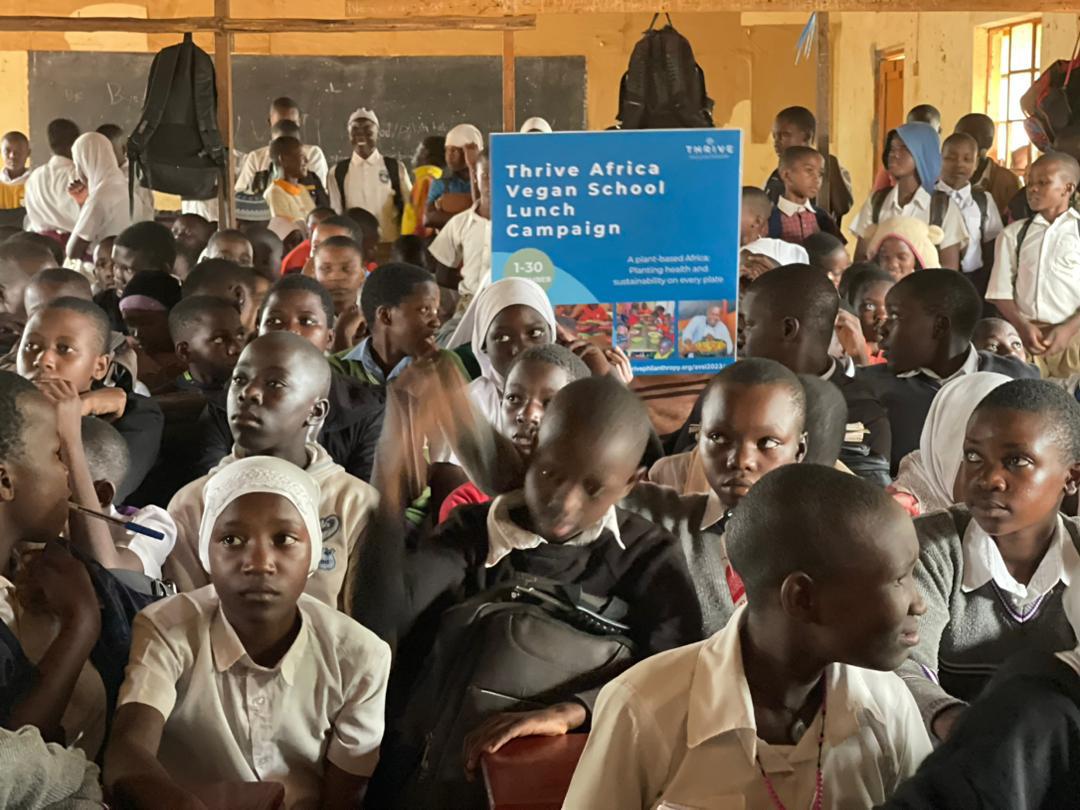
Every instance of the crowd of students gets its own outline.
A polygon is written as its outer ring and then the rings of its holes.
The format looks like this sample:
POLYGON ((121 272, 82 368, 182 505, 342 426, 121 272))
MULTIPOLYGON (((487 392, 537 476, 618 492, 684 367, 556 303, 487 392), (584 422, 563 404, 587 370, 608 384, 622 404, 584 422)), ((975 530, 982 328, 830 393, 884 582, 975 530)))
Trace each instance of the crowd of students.
MULTIPOLYGON (((379 152, 379 116, 361 107, 346 122, 353 156, 331 167, 319 145, 304 143, 301 110, 285 96, 270 104, 270 144, 244 157, 236 188, 239 227, 219 230, 213 204, 186 200, 182 214, 156 216, 146 193, 129 205, 122 131, 109 125, 89 134, 62 118, 47 127, 51 158, 32 170, 26 135, 4 135, 0 239, 0 806, 207 808, 221 783, 280 782, 288 808, 482 808, 479 761, 517 737, 589 732, 565 808, 1063 808, 1075 805, 1080 771, 1080 576, 1080 287, 1074 278, 1080 258, 1080 140, 1067 131, 1020 181, 990 157, 995 127, 985 115, 965 115, 943 141, 941 115, 922 104, 886 140, 875 189, 853 191, 839 159, 816 152, 814 115, 796 106, 775 117, 776 172, 742 194, 738 360, 710 379, 679 430, 659 435, 622 350, 574 338, 559 323, 543 289, 520 277, 492 281, 490 183, 482 133, 469 123, 424 138, 412 163, 379 152)), ((552 127, 531 118, 521 130, 542 138, 552 127)))

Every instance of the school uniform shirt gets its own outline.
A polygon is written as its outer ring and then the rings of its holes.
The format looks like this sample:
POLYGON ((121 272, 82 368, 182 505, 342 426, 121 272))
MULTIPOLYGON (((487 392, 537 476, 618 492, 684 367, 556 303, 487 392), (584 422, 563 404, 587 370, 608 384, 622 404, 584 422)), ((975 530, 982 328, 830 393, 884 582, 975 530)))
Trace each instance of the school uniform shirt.
POLYGON ((982 228, 982 215, 972 193, 971 183, 960 189, 954 189, 939 179, 935 188, 948 194, 952 202, 959 210, 970 238, 962 255, 961 268, 966 274, 980 270, 983 265, 983 243, 995 241, 1004 227, 997 205, 992 203, 992 199, 988 199, 986 227, 982 228))
POLYGON ((429 247, 429 254, 444 266, 461 269, 461 278, 458 289, 462 296, 474 296, 491 281, 491 252, 492 230, 491 220, 480 216, 477 212, 479 203, 475 203, 471 208, 452 217, 439 233, 429 247))
POLYGON ((825 716, 820 711, 795 745, 772 745, 757 737, 754 709, 743 665, 740 638, 745 608, 739 608, 725 628, 707 640, 649 658, 622 674, 600 692, 590 734, 563 805, 564 810, 692 809, 773 810, 777 807, 810 808, 815 794, 819 738, 824 724, 821 764, 825 808, 868 808, 886 800, 932 750, 912 697, 896 674, 832 663, 825 671, 825 716), (771 797, 761 770, 767 774, 780 802, 771 797))
POLYGON ((942 709, 974 700, 1002 663, 1014 655, 1056 651, 1076 647, 1076 639, 1062 605, 1062 593, 1080 569, 1080 522, 1075 518, 1059 517, 1052 543, 1028 585, 1022 585, 1009 575, 996 545, 962 505, 915 519, 921 549, 914 576, 927 608, 919 623, 919 642, 912 650, 911 657, 898 669, 917 701, 927 727, 942 709))
POLYGON ((118 546, 126 547, 139 558, 143 566, 143 573, 148 577, 155 579, 162 579, 162 566, 175 546, 177 531, 175 523, 166 510, 154 505, 137 508, 126 507, 121 511, 111 504, 108 511, 111 517, 123 519, 160 532, 164 536, 159 539, 126 530, 118 526, 112 527, 114 540, 118 546))
MULTIPOLYGON (((351 601, 355 575, 355 558, 361 538, 378 503, 378 493, 370 485, 351 475, 331 460, 326 450, 317 444, 308 443, 309 462, 306 470, 319 485, 321 494, 320 515, 323 537, 322 557, 317 570, 308 580, 305 592, 328 606, 347 610, 351 601)), ((210 473, 186 485, 170 501, 168 509, 177 526, 177 543, 165 566, 166 577, 175 581, 179 590, 187 592, 210 584, 209 573, 202 568, 198 553, 199 529, 204 507, 203 490, 207 480, 218 470, 236 459, 230 454, 210 473)))
POLYGON ((170 776, 184 786, 217 781, 280 781, 286 790, 285 806, 293 810, 312 810, 319 807, 326 762, 354 776, 371 776, 377 763, 384 726, 385 693, 391 660, 388 645, 348 616, 303 593, 296 604, 302 622, 295 640, 274 667, 262 667, 251 659, 223 611, 213 584, 190 593, 178 594, 142 609, 133 622, 131 653, 117 705, 140 704, 156 709, 166 720, 157 757, 170 776))
POLYGON ((272 217, 280 217, 292 222, 304 222, 309 214, 316 206, 314 199, 304 186, 295 184, 278 178, 264 191, 264 198, 269 206, 272 217))
POLYGON ((401 374, 412 363, 412 357, 408 356, 403 357, 389 373, 384 372, 377 360, 372 345, 372 339, 369 335, 340 358, 345 361, 355 361, 360 364, 364 375, 370 384, 384 386, 401 374))
POLYGON ((1019 263, 1017 242, 1026 220, 1015 222, 1005 228, 997 242, 994 267, 990 277, 986 294, 987 300, 1014 300, 1022 317, 1043 323, 1058 324, 1073 316, 1080 306, 1080 213, 1071 208, 1050 223, 1040 214, 1035 214, 1019 249, 1019 263))
MULTIPOLYGON (((272 165, 269 153, 269 146, 265 146, 256 149, 246 155, 242 161, 240 171, 238 172, 234 189, 238 193, 251 193, 256 177, 259 173, 269 171, 272 165)), ((319 146, 305 143, 302 147, 305 156, 308 170, 318 176, 321 183, 326 187, 328 176, 328 165, 325 155, 319 146)))
POLYGON ((891 435, 891 471, 896 474, 903 458, 919 448, 922 430, 934 397, 944 384, 959 377, 980 371, 995 372, 1016 379, 1039 379, 1039 372, 1037 368, 1014 357, 1002 357, 986 351, 977 351, 972 344, 961 368, 952 375, 943 379, 930 369, 922 368, 900 374, 893 373, 886 365, 872 365, 856 370, 856 378, 870 387, 887 412, 891 435))
MULTIPOLYGON (((361 158, 354 150, 349 162, 349 167, 344 180, 344 201, 335 178, 331 178, 329 185, 330 206, 340 214, 351 207, 359 207, 375 215, 379 221, 381 242, 395 241, 400 232, 399 214, 395 206, 394 190, 383 155, 376 148, 368 158, 361 158)), ((411 197, 412 185, 408 171, 403 161, 398 160, 400 190, 403 202, 411 197)))
POLYGON ((24 202, 27 216, 27 228, 38 233, 52 231, 71 234, 80 213, 79 206, 66 190, 76 176, 75 164, 70 158, 54 154, 48 162, 32 171, 26 181, 24 202))
POLYGON ((775 239, 767 237, 763 237, 740 247, 740 253, 747 253, 765 255, 777 262, 782 266, 790 264, 804 264, 809 263, 809 256, 805 248, 800 245, 780 239, 775 239))
MULTIPOLYGON (((931 207, 931 196, 921 185, 906 205, 900 206, 898 188, 892 188, 883 202, 877 223, 884 222, 893 217, 906 216, 918 219, 926 223, 930 223, 931 207)), ((969 235, 962 216, 954 203, 950 202, 947 206, 941 226, 944 233, 944 237, 939 249, 968 243, 969 235)), ((866 201, 849 227, 852 233, 861 238, 867 239, 876 225, 873 220, 873 200, 871 195, 866 201)))

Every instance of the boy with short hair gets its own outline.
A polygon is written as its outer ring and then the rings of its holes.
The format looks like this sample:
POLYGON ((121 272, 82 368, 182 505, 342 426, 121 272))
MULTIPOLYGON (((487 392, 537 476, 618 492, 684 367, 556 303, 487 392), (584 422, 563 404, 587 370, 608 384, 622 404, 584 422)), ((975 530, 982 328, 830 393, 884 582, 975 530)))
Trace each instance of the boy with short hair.
POLYGON ((247 335, 235 305, 227 299, 204 295, 193 295, 181 300, 168 314, 169 331, 177 356, 187 369, 174 381, 177 390, 197 390, 203 392, 219 392, 228 382, 247 335))
POLYGON ((25 317, 24 298, 25 289, 34 275, 44 269, 56 266, 54 258, 49 250, 40 245, 22 240, 12 239, 0 244, 0 291, 2 295, 3 311, 19 318, 25 317))
POLYGON ((884 492, 852 476, 814 465, 791 465, 766 475, 737 508, 727 530, 733 564, 747 586, 748 600, 721 632, 702 642, 646 660, 614 680, 601 692, 588 742, 563 805, 569 810, 698 806, 708 797, 725 796, 729 802, 752 808, 841 806, 868 807, 885 801, 932 749, 913 700, 893 671, 918 641, 918 617, 926 610, 912 574, 918 559, 918 544, 909 518, 884 492), (825 506, 844 503, 838 512, 825 506))
POLYGON ((1021 181, 1015 174, 989 157, 989 152, 994 144, 996 128, 993 119, 983 113, 970 113, 957 120, 954 132, 968 134, 976 140, 978 147, 978 163, 971 181, 973 188, 983 190, 993 198, 1000 215, 1004 215, 1009 203, 1021 187, 1021 181))
POLYGON ((333 236, 319 243, 314 255, 314 276, 330 293, 334 302, 335 314, 339 316, 348 308, 357 306, 359 294, 364 283, 365 275, 362 251, 356 242, 346 236, 333 236))
POLYGON ((226 259, 242 267, 254 267, 254 252, 252 244, 242 231, 234 229, 219 230, 211 236, 203 252, 200 260, 213 259, 226 259))
POLYGON ((888 364, 862 368, 857 373, 857 378, 869 385, 885 407, 889 417, 892 440, 891 468, 895 474, 903 457, 919 447, 920 438, 932 400, 944 384, 960 376, 981 371, 995 372, 1013 378, 1033 378, 1038 376, 1037 369, 1018 359, 979 351, 972 345, 972 336, 981 311, 981 301, 970 281, 953 270, 927 269, 903 278, 889 291, 886 298, 887 318, 882 328, 881 345, 888 364))
POLYGON ((269 186, 264 193, 264 198, 269 206, 272 217, 281 217, 292 222, 304 223, 308 214, 316 207, 316 201, 302 183, 308 172, 301 144, 297 138, 289 136, 275 138, 270 147, 270 156, 278 176, 269 186))
POLYGON ((190 213, 182 213, 173 222, 171 229, 177 249, 177 259, 172 272, 182 281, 199 260, 216 228, 214 224, 201 215, 190 213))
POLYGON ((331 459, 325 449, 308 438, 325 420, 332 373, 322 354, 303 338, 282 331, 259 336, 240 355, 228 391, 228 420, 234 442, 232 450, 213 471, 182 488, 170 501, 168 510, 178 526, 177 545, 165 569, 183 591, 200 588, 209 581, 198 556, 198 528, 204 509, 204 487, 208 480, 237 460, 253 456, 270 456, 287 461, 308 472, 321 488, 322 556, 314 576, 308 581, 305 591, 327 605, 348 611, 351 605, 355 560, 363 536, 379 496, 371 486, 351 475, 331 459))
POLYGON ((154 271, 141 271, 136 273, 120 295, 119 306, 125 328, 136 351, 138 378, 154 395, 171 389, 173 381, 181 371, 169 333, 168 312, 181 300, 181 286, 174 276, 154 271))
POLYGON ((3 159, 3 167, 0 171, 0 224, 21 227, 25 216, 25 209, 23 205, 25 193, 25 184, 29 175, 27 164, 31 152, 29 140, 23 132, 12 131, 5 133, 0 141, 0 155, 3 159))
POLYGON ((47 138, 52 155, 47 163, 33 170, 26 179, 24 203, 26 210, 28 228, 34 232, 48 234, 65 246, 79 214, 79 206, 68 192, 68 188, 76 176, 76 169, 71 157, 72 146, 80 134, 79 127, 72 121, 61 118, 50 121, 47 128, 47 138))
POLYGON ((763 256, 780 266, 797 263, 802 264, 808 261, 808 253, 801 245, 768 236, 773 212, 773 205, 765 191, 751 186, 743 186, 742 193, 740 228, 740 275, 749 275, 755 278, 759 273, 751 272, 749 263, 752 257, 763 256))
POLYGON ((155 462, 160 445, 164 420, 160 408, 152 399, 117 388, 100 387, 109 369, 111 329, 106 314, 92 302, 74 298, 59 298, 41 308, 28 322, 20 343, 17 361, 18 373, 31 381, 60 379, 70 382, 82 398, 83 414, 114 418, 112 424, 124 437, 131 458, 127 476, 118 486, 117 501, 122 502, 138 487, 155 462))
POLYGON ((160 223, 149 221, 134 224, 124 229, 116 238, 113 244, 112 255, 113 265, 118 284, 121 289, 129 283, 136 272, 143 271, 157 271, 169 274, 173 272, 177 254, 175 241, 169 229, 160 223))
MULTIPOLYGON (((258 174, 271 168, 272 163, 268 146, 262 146, 247 154, 238 173, 234 190, 239 193, 250 193, 255 179, 258 174)), ((271 104, 268 120, 271 131, 280 121, 290 121, 298 126, 302 125, 302 113, 297 103, 291 98, 283 96, 274 99, 271 104)), ((303 149, 308 167, 325 186, 328 178, 328 164, 323 150, 317 145, 305 144, 303 149)))
POLYGON ((24 291, 24 307, 28 317, 32 316, 43 306, 57 298, 66 297, 74 297, 92 301, 92 289, 90 283, 84 275, 71 269, 54 267, 41 270, 31 278, 24 291))
POLYGON ((998 242, 994 266, 985 297, 1015 328, 1044 376, 1064 378, 1080 371, 1080 288, 1075 282, 1074 269, 1080 265, 1080 213, 1070 204, 1080 179, 1080 166, 1074 157, 1053 151, 1037 159, 1029 169, 1026 190, 1029 206, 1037 213, 1031 218, 1015 222, 1004 230, 998 242))
POLYGON ((839 230, 830 216, 813 202, 820 192, 825 166, 824 158, 817 150, 807 146, 791 146, 781 156, 779 172, 784 185, 784 192, 778 200, 769 220, 769 236, 801 245, 809 236, 823 231, 842 238, 839 230))
POLYGON ((973 137, 962 133, 954 133, 944 140, 942 147, 942 170, 935 189, 948 194, 961 213, 970 239, 962 256, 960 269, 970 278, 981 296, 984 294, 993 262, 994 243, 1004 226, 996 206, 987 192, 973 186, 971 180, 977 164, 979 151, 977 143, 973 137))
POLYGON ((1017 331, 1009 322, 999 318, 984 318, 977 323, 972 336, 972 343, 977 350, 990 352, 1001 357, 1014 357, 1026 363, 1028 358, 1022 341, 1017 331))
POLYGON ((251 243, 253 251, 253 267, 262 277, 268 277, 277 272, 281 266, 284 252, 284 244, 279 236, 267 228, 255 228, 247 231, 246 235, 251 243))
POLYGON ((240 266, 233 262, 223 259, 209 259, 201 262, 195 267, 184 282, 182 289, 182 296, 205 295, 227 299, 233 302, 239 311, 242 323, 249 334, 255 331, 258 311, 255 302, 256 275, 253 269, 240 266))

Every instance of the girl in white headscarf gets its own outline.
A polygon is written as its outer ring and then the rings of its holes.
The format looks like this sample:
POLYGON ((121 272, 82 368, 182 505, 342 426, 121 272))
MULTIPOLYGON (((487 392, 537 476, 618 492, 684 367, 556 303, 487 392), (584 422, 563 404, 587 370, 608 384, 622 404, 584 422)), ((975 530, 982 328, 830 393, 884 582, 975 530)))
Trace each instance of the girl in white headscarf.
POLYGON ((958 378, 944 385, 933 400, 922 431, 919 449, 907 455, 901 462, 894 489, 911 494, 917 499, 920 513, 925 514, 947 508, 957 502, 954 493, 955 484, 963 459, 963 446, 967 425, 976 407, 991 391, 1010 381, 1010 377, 990 372, 976 372, 958 378))
POLYGON ((450 342, 452 348, 471 340, 472 349, 481 369, 481 376, 469 384, 469 394, 476 406, 492 424, 496 425, 508 367, 514 357, 528 346, 554 343, 556 336, 555 315, 545 291, 532 280, 510 277, 495 282, 481 291, 472 301, 450 342))
POLYGON ((129 210, 128 181, 118 164, 116 154, 109 139, 95 131, 81 134, 73 144, 72 157, 78 175, 85 187, 85 198, 81 203, 80 211, 67 246, 68 258, 82 260, 90 246, 109 236, 116 236, 134 222, 153 218, 153 210, 146 211, 145 197, 136 192, 134 215, 129 210))

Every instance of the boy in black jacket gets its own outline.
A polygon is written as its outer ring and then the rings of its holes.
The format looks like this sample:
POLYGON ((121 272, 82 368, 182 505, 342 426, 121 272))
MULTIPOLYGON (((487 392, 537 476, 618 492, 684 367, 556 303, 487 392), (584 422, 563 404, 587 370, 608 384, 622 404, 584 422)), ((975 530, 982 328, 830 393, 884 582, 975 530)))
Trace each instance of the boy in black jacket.
POLYGON ((887 358, 887 364, 865 367, 858 371, 857 378, 870 386, 888 412, 892 438, 891 468, 895 475, 902 457, 919 447, 920 436, 933 398, 944 383, 962 375, 979 371, 996 372, 1015 379, 1039 377, 1038 369, 1018 359, 976 350, 972 343, 972 335, 981 313, 982 302, 973 284, 961 273, 944 269, 927 269, 903 278, 886 295, 887 318, 883 326, 881 346, 887 358))

